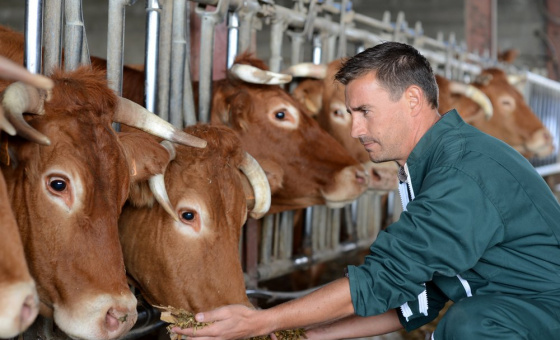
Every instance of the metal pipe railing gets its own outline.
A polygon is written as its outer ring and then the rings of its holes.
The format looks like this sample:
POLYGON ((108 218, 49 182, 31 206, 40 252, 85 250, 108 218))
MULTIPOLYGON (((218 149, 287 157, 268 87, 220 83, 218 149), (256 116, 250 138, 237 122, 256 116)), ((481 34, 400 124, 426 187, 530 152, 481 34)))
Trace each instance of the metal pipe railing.
POLYGON ((64 0, 65 7, 64 10, 65 23, 64 36, 64 66, 65 70, 75 70, 80 64, 90 64, 90 60, 82 13, 81 0, 64 0))
POLYGON ((160 2, 157 0, 146 0, 146 34, 145 57, 145 107, 150 111, 156 113, 157 84, 158 75, 160 28, 161 12, 162 8, 160 2))
POLYGON ((45 75, 51 75, 53 71, 61 66, 62 52, 62 16, 63 12, 62 1, 58 0, 45 0, 45 2, 43 36, 44 46, 44 65, 43 69, 45 75))
MULTIPOLYGON (((172 39, 171 46, 171 57, 174 63, 171 63, 170 86, 169 108, 170 114, 170 122, 175 126, 181 129, 184 127, 187 120, 184 114, 184 105, 183 101, 187 93, 184 92, 184 86, 188 85, 192 88, 189 68, 189 74, 185 73, 186 59, 186 52, 187 40, 185 34, 185 20, 183 20, 188 14, 186 11, 186 0, 173 0, 173 7, 172 39)), ((192 97, 192 90, 190 96, 192 97)), ((194 111, 194 107, 191 109, 194 111)))
POLYGON ((32 73, 36 74, 41 73, 42 49, 42 35, 43 13, 43 0, 26 0, 25 13, 24 37, 25 41, 24 60, 24 66, 32 73))
POLYGON ((213 73, 213 56, 215 29, 216 25, 224 20, 227 11, 229 7, 230 0, 218 0, 215 11, 207 11, 198 7, 196 8, 196 12, 200 17, 201 21, 200 44, 200 55, 199 80, 199 100, 198 121, 206 123, 210 121, 210 115, 213 73))

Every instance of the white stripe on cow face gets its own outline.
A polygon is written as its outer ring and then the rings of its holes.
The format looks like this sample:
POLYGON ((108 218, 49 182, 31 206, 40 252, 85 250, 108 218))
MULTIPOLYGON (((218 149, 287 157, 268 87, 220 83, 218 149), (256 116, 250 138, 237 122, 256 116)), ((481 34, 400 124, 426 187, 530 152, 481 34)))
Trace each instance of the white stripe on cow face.
POLYGON ((42 177, 43 185, 43 189, 49 199, 69 213, 79 210, 83 203, 83 184, 79 175, 75 172, 68 173, 55 167, 47 170, 42 177))
POLYGON ((207 228, 210 218, 208 213, 208 209, 202 200, 198 200, 196 195, 185 194, 187 197, 180 200, 176 208, 180 220, 174 224, 181 234, 192 237, 199 237, 208 231, 207 228))
POLYGON ((294 130, 298 129, 300 118, 300 112, 295 107, 284 102, 280 102, 278 103, 274 103, 271 105, 271 109, 266 112, 268 112, 267 116, 270 121, 275 125, 285 129, 294 130))

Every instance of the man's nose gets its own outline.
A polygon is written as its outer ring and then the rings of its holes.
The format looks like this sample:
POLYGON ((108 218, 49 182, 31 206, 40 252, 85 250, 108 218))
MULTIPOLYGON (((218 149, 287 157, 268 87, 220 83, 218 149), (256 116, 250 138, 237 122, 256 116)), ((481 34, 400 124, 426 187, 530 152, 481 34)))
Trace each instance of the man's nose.
POLYGON ((360 136, 366 134, 364 133, 365 129, 363 120, 360 119, 358 114, 353 114, 351 117, 351 137, 353 138, 357 138, 360 136))

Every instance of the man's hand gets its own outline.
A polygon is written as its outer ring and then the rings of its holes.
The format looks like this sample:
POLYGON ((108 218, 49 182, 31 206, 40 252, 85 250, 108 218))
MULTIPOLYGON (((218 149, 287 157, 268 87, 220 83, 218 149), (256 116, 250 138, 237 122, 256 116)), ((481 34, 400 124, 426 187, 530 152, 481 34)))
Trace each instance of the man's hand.
POLYGON ((172 332, 188 336, 189 339, 210 340, 224 340, 245 339, 254 336, 270 334, 271 330, 267 329, 267 323, 262 321, 261 315, 263 311, 254 310, 242 305, 232 305, 219 308, 212 311, 200 313, 196 314, 195 318, 197 322, 212 323, 201 329, 188 328, 184 329, 177 327, 172 328, 172 332))

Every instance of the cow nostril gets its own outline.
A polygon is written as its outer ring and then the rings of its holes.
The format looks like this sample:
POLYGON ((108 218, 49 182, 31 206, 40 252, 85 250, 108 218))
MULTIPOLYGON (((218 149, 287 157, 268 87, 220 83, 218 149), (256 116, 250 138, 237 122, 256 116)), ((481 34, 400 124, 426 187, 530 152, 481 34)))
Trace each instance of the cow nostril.
POLYGON ((105 319, 106 329, 109 331, 114 331, 119 329, 120 325, 120 323, 125 323, 127 318, 128 314, 123 314, 125 315, 121 317, 117 317, 115 312, 113 308, 111 308, 107 313, 105 319))
POLYGON ((357 170, 355 174, 356 180, 358 183, 366 185, 368 182, 368 176, 366 172, 359 170, 357 170))
POLYGON ((373 182, 377 182, 381 181, 381 176, 373 167, 370 172, 370 177, 373 182))
POLYGON ((38 309, 36 301, 36 297, 33 295, 28 295, 24 301, 20 313, 20 320, 22 328, 25 328, 31 324, 35 319, 38 313, 38 309))

